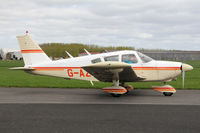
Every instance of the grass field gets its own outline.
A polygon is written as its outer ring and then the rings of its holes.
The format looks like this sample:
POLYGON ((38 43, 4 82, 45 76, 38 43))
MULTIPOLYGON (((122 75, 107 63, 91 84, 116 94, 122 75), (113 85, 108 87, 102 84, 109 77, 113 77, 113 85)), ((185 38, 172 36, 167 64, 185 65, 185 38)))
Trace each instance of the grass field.
MULTIPOLYGON (((45 76, 33 75, 26 73, 23 71, 12 70, 8 70, 8 68, 15 67, 19 67, 24 65, 22 61, 0 61, 0 87, 27 87, 48 88, 100 88, 108 86, 111 86, 111 83, 98 82, 94 82, 94 86, 91 86, 91 85, 89 81, 74 80, 68 80, 61 78, 51 77, 45 76)), ((194 68, 195 69, 186 73, 185 82, 185 89, 200 89, 200 61, 189 61, 185 63, 187 63, 193 66, 194 68)), ((134 88, 142 89, 142 88, 146 89, 150 88, 154 85, 161 85, 161 83, 159 82, 140 82, 136 83, 127 83, 134 86, 134 88)), ((175 81, 169 82, 170 86, 171 85, 177 89, 182 89, 182 80, 181 76, 175 81)))

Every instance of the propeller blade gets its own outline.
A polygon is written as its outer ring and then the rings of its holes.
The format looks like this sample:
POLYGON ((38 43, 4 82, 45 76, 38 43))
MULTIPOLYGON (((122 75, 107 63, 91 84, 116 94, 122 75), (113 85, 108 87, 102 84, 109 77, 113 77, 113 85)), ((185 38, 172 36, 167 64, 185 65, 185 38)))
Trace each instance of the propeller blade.
POLYGON ((184 88, 184 84, 185 76, 185 71, 183 71, 182 74, 182 88, 184 88))

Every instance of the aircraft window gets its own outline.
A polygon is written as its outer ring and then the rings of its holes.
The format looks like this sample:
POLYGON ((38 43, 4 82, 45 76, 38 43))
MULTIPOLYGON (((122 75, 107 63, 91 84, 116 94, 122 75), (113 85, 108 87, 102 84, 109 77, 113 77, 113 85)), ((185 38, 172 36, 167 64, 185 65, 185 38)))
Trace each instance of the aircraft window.
POLYGON ((119 61, 119 56, 117 55, 113 56, 104 57, 105 62, 106 61, 119 61))
POLYGON ((95 63, 101 62, 101 59, 99 58, 97 58, 90 61, 94 64, 95 63))
POLYGON ((127 55, 122 55, 122 62, 129 63, 130 64, 137 63, 138 62, 136 56, 133 54, 125 54, 127 55))
POLYGON ((143 62, 146 63, 152 61, 153 59, 139 52, 137 52, 139 57, 140 57, 143 62))

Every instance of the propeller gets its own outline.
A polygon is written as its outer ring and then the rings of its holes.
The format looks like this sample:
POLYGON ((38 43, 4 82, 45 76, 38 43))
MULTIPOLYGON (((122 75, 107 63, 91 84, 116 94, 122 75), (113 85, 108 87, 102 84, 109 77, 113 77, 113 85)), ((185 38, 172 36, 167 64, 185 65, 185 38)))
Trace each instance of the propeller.
MULTIPOLYGON (((184 88, 185 75, 185 71, 182 67, 182 88, 184 88)), ((184 65, 186 61, 186 60, 185 56, 184 59, 184 65)))
POLYGON ((184 84, 185 76, 185 72, 186 71, 182 70, 182 88, 184 88, 184 84))
MULTIPOLYGON (((182 88, 184 88, 185 72, 192 70, 194 68, 192 66, 188 64, 182 63, 181 69, 182 71, 182 88)), ((185 62, 185 61, 184 60, 184 62, 185 62)))

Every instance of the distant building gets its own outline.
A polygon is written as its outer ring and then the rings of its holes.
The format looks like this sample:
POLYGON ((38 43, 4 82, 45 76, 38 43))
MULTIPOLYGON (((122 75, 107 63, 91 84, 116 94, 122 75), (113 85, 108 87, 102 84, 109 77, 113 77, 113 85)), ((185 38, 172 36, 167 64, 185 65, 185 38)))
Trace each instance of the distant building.
POLYGON ((140 51, 140 52, 153 58, 153 59, 160 60, 200 60, 200 51, 140 51))
POLYGON ((21 60, 22 59, 22 55, 20 50, 13 49, 3 48, 1 49, 0 50, 0 59, 3 60, 21 60))
MULTIPOLYGON (((146 55, 147 55, 152 58, 156 60, 200 60, 200 51, 152 51, 154 50, 145 51, 137 50, 140 52, 146 55)), ((87 53, 80 53, 79 56, 83 56, 88 54, 87 53)), ((113 52, 111 51, 104 50, 103 52, 102 50, 102 53, 109 52, 113 52)), ((98 52, 91 52, 91 54, 98 54, 98 52)))

